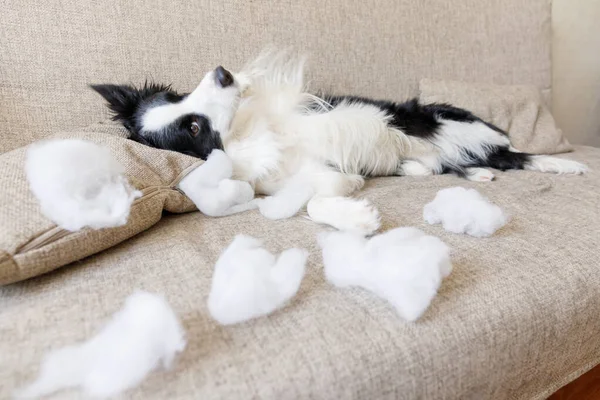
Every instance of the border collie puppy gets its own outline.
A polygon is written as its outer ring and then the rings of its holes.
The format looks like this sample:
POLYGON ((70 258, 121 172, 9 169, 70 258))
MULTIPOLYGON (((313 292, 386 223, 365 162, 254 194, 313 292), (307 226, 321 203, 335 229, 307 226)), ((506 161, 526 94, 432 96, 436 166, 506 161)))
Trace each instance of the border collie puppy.
POLYGON ((452 172, 473 181, 490 181, 495 177, 489 169, 523 169, 545 172, 580 174, 587 168, 578 162, 553 157, 525 154, 513 149, 506 133, 469 112, 446 104, 420 104, 417 99, 402 103, 375 100, 352 96, 316 96, 306 91, 304 84, 304 60, 292 57, 287 53, 265 53, 235 76, 220 67, 208 73, 197 88, 190 95, 178 95, 166 87, 150 85, 138 90, 128 86, 101 85, 93 86, 108 102, 115 115, 131 133, 131 138, 155 147, 178 151, 204 158, 215 148, 224 148, 234 163, 234 178, 251 183, 257 193, 270 196, 257 202, 262 214, 273 219, 292 216, 305 205, 310 219, 339 228, 369 234, 379 229, 379 213, 367 201, 347 198, 364 185, 364 177, 396 175, 420 176, 452 172))
POLYGON ((169 85, 161 85, 146 82, 142 88, 137 88, 127 85, 91 85, 91 87, 108 101, 108 105, 113 114, 113 119, 121 122, 130 133, 130 139, 152 147, 176 151, 206 160, 213 149, 223 149, 221 133, 228 130, 239 96, 239 91, 234 82, 233 76, 221 66, 208 74, 191 94, 181 95, 172 90, 169 85))

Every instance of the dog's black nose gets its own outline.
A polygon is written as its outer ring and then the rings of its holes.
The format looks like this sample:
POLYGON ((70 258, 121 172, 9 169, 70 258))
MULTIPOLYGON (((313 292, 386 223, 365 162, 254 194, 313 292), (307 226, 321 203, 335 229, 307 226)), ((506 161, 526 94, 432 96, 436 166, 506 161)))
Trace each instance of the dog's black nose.
POLYGON ((221 66, 218 66, 215 70, 215 77, 218 83, 224 88, 229 86, 233 84, 234 83, 234 79, 232 74, 221 66))

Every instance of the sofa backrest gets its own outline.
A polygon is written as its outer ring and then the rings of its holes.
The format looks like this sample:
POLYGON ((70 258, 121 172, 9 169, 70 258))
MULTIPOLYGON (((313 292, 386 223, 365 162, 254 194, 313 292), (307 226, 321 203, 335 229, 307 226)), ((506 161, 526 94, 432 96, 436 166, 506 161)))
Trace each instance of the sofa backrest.
POLYGON ((443 0, 309 0, 303 1, 281 0, 209 0, 187 1, 147 0, 143 1, 119 0, 94 1, 76 0, 3 0, 0 15, 0 152, 21 146, 55 131, 85 126, 106 118, 108 114, 101 98, 86 86, 91 83, 142 83, 146 78, 172 84, 181 91, 193 89, 207 70, 220 64, 235 70, 267 45, 292 47, 309 55, 309 75, 313 89, 401 100, 417 94, 418 80, 424 77, 510 84, 533 84, 549 92, 551 79, 550 50, 550 0, 465 0, 454 2, 443 0))

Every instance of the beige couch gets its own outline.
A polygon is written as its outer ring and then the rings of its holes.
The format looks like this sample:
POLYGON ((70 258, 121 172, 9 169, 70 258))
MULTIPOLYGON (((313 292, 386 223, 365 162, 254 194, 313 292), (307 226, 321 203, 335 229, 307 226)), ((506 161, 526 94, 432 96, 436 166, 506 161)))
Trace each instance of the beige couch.
MULTIPOLYGON (((596 171, 584 176, 556 176, 521 171, 498 173, 497 182, 477 185, 449 175, 423 178, 387 178, 370 180, 362 194, 375 202, 383 217, 383 230, 398 226, 416 226, 445 240, 452 248, 454 271, 423 318, 415 323, 402 322, 388 304, 361 290, 337 290, 325 282, 314 236, 323 229, 300 216, 284 221, 267 221, 255 212, 217 219, 195 213, 167 216, 151 229, 114 248, 41 277, 0 288, 0 399, 35 376, 44 351, 89 337, 136 287, 164 294, 182 319, 190 342, 172 372, 157 373, 122 398, 147 399, 380 399, 542 399, 600 362, 600 280, 598 254, 600 199, 600 177, 596 171), (206 303, 214 262, 237 232, 264 238, 272 251, 300 245, 311 250, 307 275, 294 302, 273 315, 236 326, 221 327, 209 318, 206 303), (448 233, 422 222, 422 207, 441 188, 458 185, 477 188, 513 216, 511 223, 492 238, 480 239, 448 233)), ((85 86, 97 82, 140 82, 149 76, 183 90, 191 89, 207 69, 222 64, 234 70, 266 44, 293 45, 311 54, 312 88, 399 99, 417 94, 418 79, 425 77, 506 84, 534 84, 551 97, 550 5, 547 0, 382 1, 342 0, 322 2, 205 0, 199 2, 42 0, 24 2, 3 1, 0 19, 0 151, 7 151, 57 131, 88 125, 108 118, 101 100, 85 86)), ((600 171, 600 149, 579 147, 567 156, 600 171)), ((77 392, 66 392, 52 398, 77 398, 77 392)))

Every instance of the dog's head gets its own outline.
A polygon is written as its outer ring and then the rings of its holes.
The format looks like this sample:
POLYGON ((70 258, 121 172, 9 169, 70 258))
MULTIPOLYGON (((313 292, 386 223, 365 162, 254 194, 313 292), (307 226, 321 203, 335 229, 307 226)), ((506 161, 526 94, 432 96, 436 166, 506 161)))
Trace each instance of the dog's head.
POLYGON ((240 95, 239 85, 230 72, 219 66, 204 77, 193 93, 181 95, 172 90, 169 86, 146 83, 143 87, 137 88, 127 85, 117 85, 107 84, 90 86, 107 100, 108 106, 114 114, 113 119, 119 121, 129 130, 131 139, 152 147, 180 152, 204 159, 215 149, 223 149, 221 134, 226 134, 237 107, 240 95))

